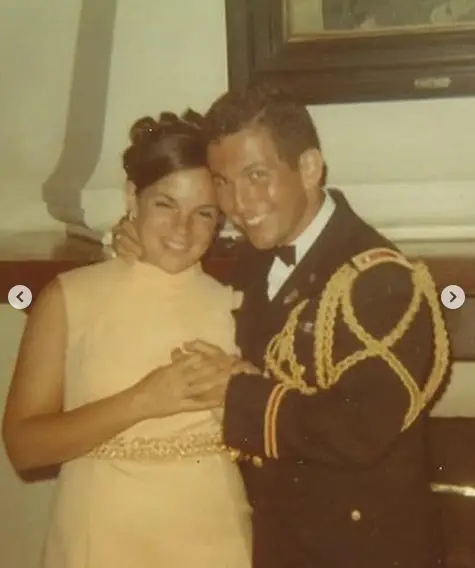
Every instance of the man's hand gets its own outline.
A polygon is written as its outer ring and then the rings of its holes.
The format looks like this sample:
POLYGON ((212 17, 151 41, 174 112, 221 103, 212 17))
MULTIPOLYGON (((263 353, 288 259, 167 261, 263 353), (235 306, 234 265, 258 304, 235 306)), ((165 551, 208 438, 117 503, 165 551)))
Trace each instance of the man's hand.
POLYGON ((202 359, 201 354, 193 353, 175 360, 168 365, 152 370, 131 389, 135 394, 134 400, 141 420, 170 416, 178 413, 202 410, 215 408, 220 405, 220 401, 215 396, 200 400, 192 398, 196 388, 193 384, 190 389, 190 381, 195 379, 195 372, 200 370, 202 359))
POLYGON ((127 262, 131 264, 142 257, 143 252, 136 229, 132 221, 125 217, 123 217, 112 229, 112 234, 113 238, 112 243, 112 247, 115 253, 127 262))
POLYGON ((186 343, 181 351, 175 350, 171 358, 176 361, 191 355, 201 354, 201 360, 196 366, 196 370, 190 372, 188 382, 187 395, 196 400, 203 401, 215 401, 221 404, 224 403, 227 388, 232 375, 239 373, 261 374, 259 370, 251 364, 238 358, 237 356, 227 354, 220 348, 203 341, 197 340, 197 341, 186 343))

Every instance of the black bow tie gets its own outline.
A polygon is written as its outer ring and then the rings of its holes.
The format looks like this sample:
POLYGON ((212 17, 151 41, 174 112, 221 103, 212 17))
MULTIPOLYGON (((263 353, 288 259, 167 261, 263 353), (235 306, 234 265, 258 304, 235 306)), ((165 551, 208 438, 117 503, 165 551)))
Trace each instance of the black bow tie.
POLYGON ((283 246, 276 247, 273 251, 274 257, 278 257, 282 262, 288 266, 292 266, 296 264, 296 254, 295 245, 287 245, 283 246))

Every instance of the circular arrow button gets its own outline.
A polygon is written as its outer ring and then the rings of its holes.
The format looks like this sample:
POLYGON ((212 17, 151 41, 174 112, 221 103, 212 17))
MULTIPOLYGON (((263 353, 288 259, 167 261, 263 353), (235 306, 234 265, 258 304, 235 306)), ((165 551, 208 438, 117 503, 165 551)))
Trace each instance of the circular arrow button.
POLYGON ((457 309, 461 307, 465 301, 465 294, 464 290, 460 287, 456 285, 449 285, 442 290, 441 297, 442 304, 449 309, 457 309))
POLYGON ((32 300, 32 293, 30 289, 26 286, 22 285, 16 285, 9 290, 8 297, 8 301, 10 305, 14 308, 18 310, 22 310, 26 308, 31 304, 32 300))

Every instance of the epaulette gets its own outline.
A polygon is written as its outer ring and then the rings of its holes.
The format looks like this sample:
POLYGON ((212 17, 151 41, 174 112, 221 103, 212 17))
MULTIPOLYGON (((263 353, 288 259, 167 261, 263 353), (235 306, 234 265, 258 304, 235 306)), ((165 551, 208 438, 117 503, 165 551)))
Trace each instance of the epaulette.
POLYGON ((366 271, 366 270, 383 263, 394 262, 413 270, 413 266, 407 258, 401 252, 388 248, 379 247, 367 250, 355 256, 351 259, 351 262, 356 269, 360 272, 366 271))

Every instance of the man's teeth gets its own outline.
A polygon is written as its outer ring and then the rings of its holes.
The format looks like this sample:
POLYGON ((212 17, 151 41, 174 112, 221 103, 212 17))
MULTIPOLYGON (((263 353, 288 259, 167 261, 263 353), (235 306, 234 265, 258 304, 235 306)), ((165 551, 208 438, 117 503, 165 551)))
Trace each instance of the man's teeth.
POLYGON ((262 222, 265 217, 265 215, 260 215, 246 220, 246 224, 250 226, 255 226, 262 222))

